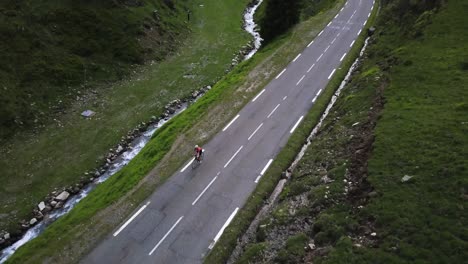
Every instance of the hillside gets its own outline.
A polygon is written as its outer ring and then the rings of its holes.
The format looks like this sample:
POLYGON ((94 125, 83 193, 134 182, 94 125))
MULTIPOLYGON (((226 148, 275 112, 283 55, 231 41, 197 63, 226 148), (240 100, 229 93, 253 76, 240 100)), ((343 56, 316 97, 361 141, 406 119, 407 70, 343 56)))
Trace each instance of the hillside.
POLYGON ((467 167, 468 131, 466 126, 468 86, 467 69, 467 19, 468 3, 462 0, 444 1, 390 1, 381 1, 381 8, 376 24, 377 31, 373 36, 361 62, 292 175, 271 213, 261 221, 251 243, 244 246, 244 252, 238 263, 464 263, 468 255, 467 213, 466 208, 468 182, 467 167))
POLYGON ((66 111, 71 102, 82 95, 86 90, 99 88, 98 85, 106 85, 127 75, 134 64, 141 64, 149 60, 161 60, 178 46, 178 38, 187 31, 186 20, 185 1, 159 0, 111 0, 99 1, 85 0, 45 1, 23 0, 18 1, 7 0, 0 3, 0 48, 0 59, 2 63, 0 67, 1 92, 0 101, 0 144, 6 136, 11 136, 19 128, 39 127, 50 119, 50 115, 60 114, 66 111))
MULTIPOLYGON (((106 165, 110 149, 117 150, 119 144, 130 139, 150 124, 167 116, 165 106, 177 99, 192 99, 193 93, 214 84, 232 68, 233 60, 248 43, 251 36, 242 28, 243 24, 242 15, 249 1, 230 0, 221 2, 216 0, 200 0, 190 2, 177 2, 175 11, 171 11, 170 1, 148 1, 142 6, 127 6, 136 1, 126 1, 127 5, 120 4, 116 5, 132 19, 153 19, 153 11, 157 8, 161 23, 165 24, 166 35, 159 37, 149 33, 138 38, 142 47, 154 46, 153 52, 143 54, 143 59, 155 59, 141 65, 123 62, 110 56, 106 62, 109 68, 122 66, 127 74, 116 74, 116 81, 112 82, 111 74, 105 76, 95 85, 79 86, 71 86, 70 90, 80 95, 70 95, 72 99, 67 106, 64 96, 60 95, 55 99, 64 102, 63 107, 44 110, 44 115, 54 113, 44 119, 51 119, 40 124, 37 129, 17 129, 13 135, 3 138, 0 147, 0 199, 2 203, 0 210, 0 232, 7 231, 16 240, 22 233, 20 221, 27 222, 33 217, 32 211, 55 190, 70 189, 77 185, 82 186, 83 179, 89 179, 89 174, 95 175, 97 170, 101 171, 106 165), (81 113, 88 108, 96 113, 92 118, 82 118, 81 113), (190 19, 187 23, 188 18, 185 8, 190 11, 190 19)), ((116 11, 111 8, 98 8, 89 8, 94 12, 116 11)), ((144 162, 149 167, 155 166, 156 160, 150 159, 144 162)), ((115 29, 122 30, 127 29, 127 24, 118 24, 115 29)), ((161 151, 151 157, 161 158, 166 152, 161 151)), ((114 46, 108 41, 104 48, 111 50, 114 46)), ((63 86, 64 91, 56 90, 68 94, 68 86, 63 86)), ((119 195, 125 194, 125 189, 119 188, 119 195)), ((127 187, 131 185, 128 180, 123 180, 127 187)), ((113 12, 119 21, 118 12, 113 12)), ((66 36, 72 36, 74 32, 69 32, 66 36)), ((156 23, 152 28, 157 29, 156 23)), ((171 148, 170 144, 164 147, 171 148)))

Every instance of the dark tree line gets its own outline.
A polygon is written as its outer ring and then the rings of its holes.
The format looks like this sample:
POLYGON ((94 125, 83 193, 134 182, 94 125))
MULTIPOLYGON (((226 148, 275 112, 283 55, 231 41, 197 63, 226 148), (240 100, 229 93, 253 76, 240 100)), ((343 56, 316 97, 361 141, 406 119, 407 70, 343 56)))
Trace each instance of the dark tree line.
POLYGON ((265 4, 266 4, 265 8, 264 15, 259 22, 260 28, 260 33, 266 44, 267 43, 277 36, 287 31, 290 27, 299 22, 300 16, 301 4, 301 0, 291 0, 287 1, 283 0, 266 0, 265 4))

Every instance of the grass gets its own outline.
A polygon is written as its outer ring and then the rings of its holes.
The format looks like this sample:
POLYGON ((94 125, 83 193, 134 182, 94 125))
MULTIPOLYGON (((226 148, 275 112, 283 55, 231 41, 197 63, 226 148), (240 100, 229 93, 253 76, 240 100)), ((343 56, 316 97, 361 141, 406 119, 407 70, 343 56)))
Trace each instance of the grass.
MULTIPOLYGON (((364 62, 352 78, 293 174, 293 179, 285 189, 280 202, 275 208, 283 208, 294 202, 294 196, 308 193, 309 202, 300 216, 289 216, 292 220, 299 221, 303 218, 313 222, 312 229, 303 231, 321 249, 327 249, 328 253, 322 256, 314 251, 307 253, 305 258, 316 263, 463 263, 467 257, 467 214, 465 209, 467 181, 467 147, 468 143, 466 123, 467 74, 466 59, 468 54, 462 43, 466 43, 465 31, 467 3, 460 1, 445 2, 441 9, 437 11, 411 9, 403 19, 405 23, 398 23, 398 9, 394 6, 402 1, 389 1, 385 6, 376 23, 378 31, 366 53, 364 62), (364 133, 361 126, 365 126, 376 99, 382 92, 385 100, 384 108, 380 114, 375 128, 367 128, 375 136, 369 158, 364 161, 367 177, 372 189, 373 195, 368 194, 361 210, 343 192, 346 185, 343 181, 356 154, 353 147, 364 133), (322 176, 319 168, 326 168, 325 173, 335 181, 325 185, 315 181, 322 176), (415 176, 408 182, 402 183, 401 178, 405 175, 415 176), (324 199, 325 187, 329 190, 329 199, 324 199), (377 235, 372 239, 371 232, 377 235)), ((269 233, 263 233, 263 252, 269 251, 269 233)), ((288 230, 291 221, 278 223, 283 230, 288 230)), ((257 257, 256 262, 269 262, 257 257)), ((270 251, 269 255, 282 253, 270 251)))
POLYGON ((159 60, 175 49, 187 30, 185 9, 188 7, 179 3, 171 5, 172 1, 147 0, 139 1, 141 5, 133 3, 74 1, 57 1, 37 2, 29 0, 13 1, 6 0, 0 4, 2 11, 0 15, 2 40, 0 46, 2 50, 1 59, 4 63, 0 67, 0 74, 2 82, 2 95, 0 99, 0 138, 13 135, 15 130, 28 128, 48 120, 47 116, 70 104, 78 94, 105 82, 118 80, 129 73, 133 64, 140 64, 146 60, 159 60), (153 16, 153 10, 158 10, 160 19, 153 16), (158 39, 149 45, 148 40, 154 40, 156 34, 158 39))
POLYGON ((26 132, 20 133, 3 144, 0 156, 0 182, 2 182, 0 197, 2 201, 0 229, 18 229, 18 220, 30 217, 31 210, 54 188, 66 187, 77 182, 84 172, 93 169, 102 162, 107 151, 118 143, 121 137, 131 130, 138 124, 162 113, 165 104, 175 99, 189 95, 193 90, 212 83, 219 79, 230 66, 231 60, 238 51, 249 39, 248 34, 242 30, 241 16, 248 1, 205 1, 204 6, 200 8, 200 1, 192 2, 192 12, 190 28, 192 32, 178 52, 163 62, 136 69, 131 79, 122 81, 118 84, 99 90, 97 98, 84 103, 79 103, 71 107, 58 121, 49 125, 36 135, 26 132), (86 120, 79 116, 84 109, 92 109, 98 113, 92 120, 86 120), (188 74, 193 78, 185 78, 188 74))
MULTIPOLYGON (((66 262, 70 261, 65 252, 72 252, 76 259, 85 254, 99 238, 104 236, 110 231, 158 186, 186 161, 194 142, 203 142, 222 128, 223 124, 227 121, 284 67, 308 42, 302 36, 312 36, 318 33, 325 23, 320 17, 307 22, 296 35, 286 37, 264 49, 250 60, 242 63, 219 82, 202 98, 181 114, 169 122, 155 134, 143 151, 128 165, 128 166, 101 185, 86 198, 70 213, 53 224, 40 236, 21 248, 9 261, 13 263, 18 262, 22 263, 34 259, 52 258, 57 262, 66 262), (116 215, 104 217, 102 216, 112 210, 122 212, 116 215), (321 26, 309 27, 319 20, 321 26), (76 240, 81 240, 84 246, 77 245, 76 240), (95 240, 86 242, 91 235, 95 240), (113 219, 110 223, 102 218, 113 219), (55 252, 62 252, 59 257, 55 252), (291 45, 288 40, 294 40, 291 45)), ((330 18, 334 15, 334 11, 322 14, 330 18)))
MULTIPOLYGON (((466 88, 468 83, 467 70, 463 66, 468 57, 468 52, 460 43, 467 43, 466 27, 467 19, 463 14, 468 10, 466 1, 452 1, 446 3, 438 13, 432 15, 431 21, 422 31, 422 35, 416 38, 399 35, 398 41, 389 42, 390 50, 400 62, 389 70, 390 84, 384 93, 386 104, 375 130, 376 138, 372 155, 369 161, 369 181, 377 192, 382 194, 371 200, 363 213, 363 217, 374 216, 381 244, 376 248, 367 248, 359 252, 354 251, 344 254, 344 249, 337 250, 344 258, 351 254, 361 256, 363 260, 372 262, 390 260, 397 262, 456 263, 464 262, 468 256, 467 226, 467 213, 462 203, 466 203, 468 164, 466 160, 468 143, 466 121, 468 92, 466 88), (414 176, 413 181, 406 184, 399 182, 404 175, 414 176)), ((415 28, 419 30, 418 21, 429 12, 425 12, 416 20, 415 28)), ((387 34, 378 43, 388 41, 392 36, 387 34)))

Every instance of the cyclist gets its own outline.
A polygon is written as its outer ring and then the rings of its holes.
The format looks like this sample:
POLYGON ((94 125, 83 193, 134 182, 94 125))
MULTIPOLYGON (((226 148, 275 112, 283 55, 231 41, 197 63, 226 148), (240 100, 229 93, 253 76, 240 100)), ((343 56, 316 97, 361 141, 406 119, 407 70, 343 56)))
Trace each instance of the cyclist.
POLYGON ((200 146, 196 145, 195 144, 194 153, 195 159, 199 162, 201 162, 203 151, 204 151, 200 146))

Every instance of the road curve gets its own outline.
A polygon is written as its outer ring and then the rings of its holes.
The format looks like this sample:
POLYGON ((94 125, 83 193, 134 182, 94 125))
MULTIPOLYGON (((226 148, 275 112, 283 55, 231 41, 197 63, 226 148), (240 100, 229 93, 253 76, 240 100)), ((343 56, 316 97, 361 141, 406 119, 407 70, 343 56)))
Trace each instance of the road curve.
POLYGON ((189 162, 159 188, 120 226, 83 259, 81 263, 200 263, 219 238, 224 230, 255 188, 257 183, 303 118, 314 104, 317 97, 325 87, 348 52, 367 21, 374 5, 374 0, 348 0, 338 14, 303 51, 240 111, 206 146, 205 161, 193 170, 189 162))

